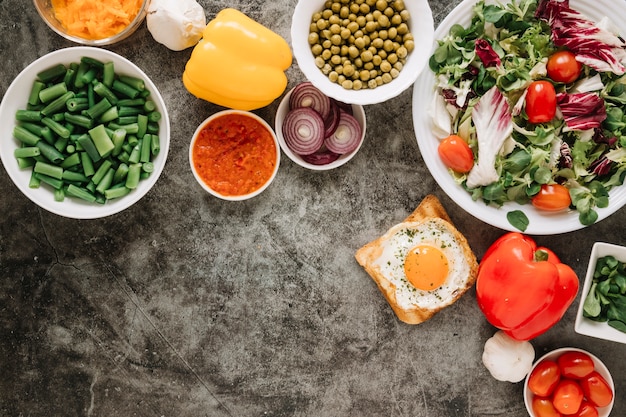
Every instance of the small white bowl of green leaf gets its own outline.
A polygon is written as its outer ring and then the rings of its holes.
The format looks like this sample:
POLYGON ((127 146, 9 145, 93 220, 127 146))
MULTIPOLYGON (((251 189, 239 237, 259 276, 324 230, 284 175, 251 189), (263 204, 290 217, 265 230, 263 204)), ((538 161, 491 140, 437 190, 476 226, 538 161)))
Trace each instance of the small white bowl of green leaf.
POLYGON ((593 246, 584 283, 582 288, 580 301, 575 322, 575 331, 580 334, 626 344, 626 247, 597 241, 593 246))

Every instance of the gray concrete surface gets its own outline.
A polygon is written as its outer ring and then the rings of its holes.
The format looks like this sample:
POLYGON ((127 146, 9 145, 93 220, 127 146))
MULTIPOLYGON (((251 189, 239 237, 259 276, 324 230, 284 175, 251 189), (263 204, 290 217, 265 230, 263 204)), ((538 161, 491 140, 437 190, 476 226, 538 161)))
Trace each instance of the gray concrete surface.
MULTIPOLYGON (((494 332, 477 307, 474 290, 424 324, 412 327, 398 321, 373 282, 354 260, 355 250, 407 216, 428 192, 438 195, 479 258, 503 231, 476 220, 443 193, 427 170, 416 144, 411 115, 412 89, 385 103, 367 106, 368 130, 365 144, 352 162, 332 172, 310 172, 294 164, 284 154, 276 181, 260 196, 245 202, 224 202, 206 195, 193 179, 187 159, 190 137, 199 123, 220 108, 193 98, 183 87, 180 76, 191 51, 173 52, 154 42, 145 25, 126 42, 108 48, 132 60, 151 77, 164 97, 170 113, 172 133, 169 159, 159 182, 145 198, 123 213, 98 220, 71 220, 41 210, 20 193, 3 169, 0 176, 0 417, 76 416, 197 417, 201 416, 428 417, 524 417, 522 385, 495 381, 481 363, 483 344, 494 332)), ((72 46, 44 26, 29 0, 1 0, 0 5, 0 94, 4 94, 14 77, 33 60, 55 49, 72 46)), ((618 392, 613 416, 626 415, 626 346, 575 334, 573 325, 578 299, 559 324, 533 342, 538 356, 556 347, 575 346, 594 352, 611 368, 618 392)), ((583 277, 594 241, 626 244, 624 210, 584 230, 536 239, 552 248, 583 277)), ((216 0, 201 1, 210 19, 224 7, 234 6, 289 39, 290 20, 296 1, 261 2, 216 0)), ((437 24, 459 1, 430 0, 437 24)), ((272 124, 278 101, 256 112, 272 124)), ((290 87, 304 79, 295 62, 288 72, 290 87)))

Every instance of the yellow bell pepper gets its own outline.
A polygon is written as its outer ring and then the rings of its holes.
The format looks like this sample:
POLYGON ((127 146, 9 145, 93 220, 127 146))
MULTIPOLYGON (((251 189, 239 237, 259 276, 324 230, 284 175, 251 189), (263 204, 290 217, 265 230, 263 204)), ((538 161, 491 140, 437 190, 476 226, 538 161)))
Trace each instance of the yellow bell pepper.
POLYGON ((194 48, 185 69, 182 79, 187 90, 194 96, 225 107, 241 110, 253 110, 269 105, 285 91, 288 82, 285 72, 292 64, 292 53, 287 42, 279 35, 235 9, 227 8, 219 12, 214 19, 210 21, 203 32, 203 37, 194 48))

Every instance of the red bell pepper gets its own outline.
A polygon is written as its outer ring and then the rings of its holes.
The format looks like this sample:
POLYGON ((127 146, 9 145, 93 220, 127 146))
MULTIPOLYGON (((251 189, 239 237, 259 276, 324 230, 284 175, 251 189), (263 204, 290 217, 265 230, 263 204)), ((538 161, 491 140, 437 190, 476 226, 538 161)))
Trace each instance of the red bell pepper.
POLYGON ((562 263, 554 252, 544 247, 538 247, 533 239, 520 233, 513 232, 503 235, 488 248, 480 263, 476 284, 476 294, 479 307, 489 322, 516 340, 530 340, 545 332, 560 320, 575 298, 579 287, 578 277, 570 267, 562 263))

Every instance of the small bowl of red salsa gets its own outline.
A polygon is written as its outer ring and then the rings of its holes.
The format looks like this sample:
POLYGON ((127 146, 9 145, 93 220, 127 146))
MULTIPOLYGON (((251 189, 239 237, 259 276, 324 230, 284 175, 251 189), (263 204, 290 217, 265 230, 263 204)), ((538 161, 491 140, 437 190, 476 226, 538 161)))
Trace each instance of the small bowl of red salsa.
POLYGON ((201 186, 209 193, 221 199, 233 201, 245 200, 254 197, 266 189, 275 177, 280 163, 280 148, 274 131, 262 118, 251 112, 236 110, 224 110, 209 117, 199 125, 194 134, 190 145, 189 158, 193 175, 201 186))

